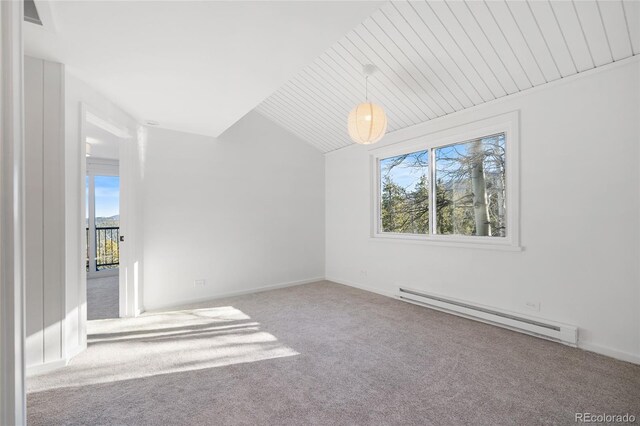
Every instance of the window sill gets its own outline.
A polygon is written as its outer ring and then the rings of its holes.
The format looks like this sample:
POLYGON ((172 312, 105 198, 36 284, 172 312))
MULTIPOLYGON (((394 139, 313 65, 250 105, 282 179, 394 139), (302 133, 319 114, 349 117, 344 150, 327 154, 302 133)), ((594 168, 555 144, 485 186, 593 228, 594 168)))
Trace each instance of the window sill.
POLYGON ((369 238, 374 241, 383 242, 407 243, 412 244, 438 246, 443 247, 475 249, 520 252, 524 250, 522 246, 514 244, 509 241, 503 242, 495 242, 484 240, 480 241, 476 241, 465 238, 437 238, 424 236, 416 236, 397 234, 375 234, 369 238))

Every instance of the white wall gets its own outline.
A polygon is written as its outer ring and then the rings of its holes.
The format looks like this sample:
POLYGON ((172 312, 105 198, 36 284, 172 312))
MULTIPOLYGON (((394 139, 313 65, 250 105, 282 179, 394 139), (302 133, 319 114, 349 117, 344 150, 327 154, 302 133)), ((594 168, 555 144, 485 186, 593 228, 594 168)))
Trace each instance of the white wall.
POLYGON ((144 158, 143 200, 144 230, 144 305, 147 310, 223 295, 295 282, 320 279, 324 276, 324 159, 321 153, 256 113, 250 113, 217 139, 150 127, 144 158), (193 280, 206 279, 206 285, 195 288, 193 280))
POLYGON ((64 346, 62 341, 65 315, 64 285, 65 281, 64 254, 60 248, 65 242, 65 218, 64 190, 65 167, 64 158, 64 65, 30 57, 25 57, 24 66, 25 122, 25 306, 26 328, 26 366, 31 370, 62 362, 65 356, 64 346))
POLYGON ((579 326, 581 347, 640 363, 640 176, 639 172, 640 108, 640 64, 634 59, 587 76, 573 78, 508 99, 502 100, 388 135, 377 147, 352 146, 326 155, 326 275, 328 279, 388 294, 395 292, 399 284, 448 296, 571 324, 579 326), (445 247, 407 242, 374 240, 370 238, 370 149, 515 110, 520 110, 521 156, 521 241, 524 251, 514 252, 445 247), (525 301, 541 301, 541 312, 527 311, 525 301))

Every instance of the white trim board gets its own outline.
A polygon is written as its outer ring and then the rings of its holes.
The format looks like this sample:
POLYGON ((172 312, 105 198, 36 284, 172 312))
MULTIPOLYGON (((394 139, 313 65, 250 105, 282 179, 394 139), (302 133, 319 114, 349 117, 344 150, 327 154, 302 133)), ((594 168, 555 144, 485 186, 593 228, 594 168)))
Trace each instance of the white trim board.
POLYGON ((69 363, 70 358, 66 358, 57 360, 31 366, 27 368, 26 373, 27 378, 47 373, 54 370, 64 367, 69 363))
POLYGON ((158 305, 151 308, 145 307, 143 312, 148 313, 153 313, 167 310, 168 309, 178 309, 193 304, 201 303, 209 301, 213 301, 224 298, 262 292, 301 285, 313 283, 326 280, 324 277, 315 277, 306 279, 293 281, 258 287, 238 291, 230 292, 215 293, 209 296, 181 301, 177 303, 165 304, 158 305))
POLYGON ((397 299, 394 293, 381 290, 368 286, 356 283, 352 281, 339 279, 331 277, 326 277, 325 280, 338 284, 356 288, 365 291, 396 299, 397 299))
MULTIPOLYGON (((640 356, 610 348, 588 342, 578 340, 577 349, 585 350, 616 359, 640 365, 640 356)), ((401 301, 394 293, 381 290, 365 285, 346 280, 339 279, 334 277, 325 277, 326 280, 339 284, 348 286, 395 299, 401 301)), ((496 326, 498 325, 468 317, 451 311, 446 311, 434 308, 416 304, 417 305, 429 309, 431 309, 450 314, 496 326)), ((536 338, 538 337, 530 336, 536 338)))
POLYGON ((599 345, 588 342, 582 342, 578 341, 578 348, 584 350, 620 360, 640 365, 640 356, 635 355, 627 352, 620 351, 599 345))
POLYGON ((25 291, 24 268, 24 126, 23 63, 24 59, 22 29, 23 23, 23 3, 15 1, 1 1, 0 6, 0 222, 0 401, 0 424, 9 425, 26 424, 25 363, 25 332, 24 297, 25 291))

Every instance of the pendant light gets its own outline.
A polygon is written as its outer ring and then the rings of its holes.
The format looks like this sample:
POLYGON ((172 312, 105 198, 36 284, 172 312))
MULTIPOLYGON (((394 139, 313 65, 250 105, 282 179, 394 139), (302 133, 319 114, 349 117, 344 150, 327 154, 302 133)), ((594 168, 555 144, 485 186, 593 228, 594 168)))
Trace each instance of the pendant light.
POLYGON ((348 117, 348 131, 349 135, 354 142, 365 145, 376 143, 384 136, 387 126, 387 120, 385 112, 380 106, 369 101, 368 96, 368 78, 377 70, 374 65, 368 64, 363 66, 363 73, 365 76, 365 102, 358 105, 351 111, 348 117))

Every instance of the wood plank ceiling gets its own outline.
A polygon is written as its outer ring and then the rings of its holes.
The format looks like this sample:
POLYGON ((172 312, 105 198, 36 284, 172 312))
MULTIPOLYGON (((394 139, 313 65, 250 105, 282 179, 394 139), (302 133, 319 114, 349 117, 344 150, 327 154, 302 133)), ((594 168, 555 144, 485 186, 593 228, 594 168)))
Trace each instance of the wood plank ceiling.
POLYGON ((385 108, 388 119, 388 133, 397 130, 626 58, 640 53, 640 2, 633 0, 598 1, 586 0, 508 1, 419 1, 387 3, 259 105, 257 111, 323 151, 328 152, 353 144, 347 135, 346 121, 349 111, 364 98, 365 90, 361 64, 374 63, 379 69, 369 80, 369 98, 385 108))

